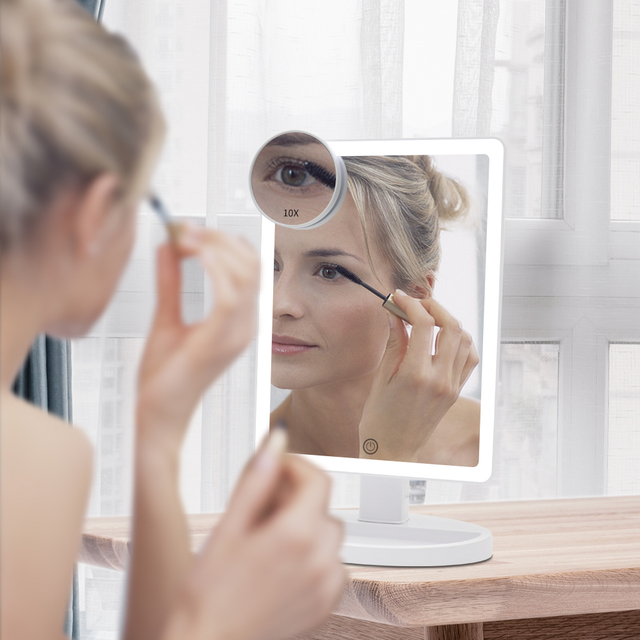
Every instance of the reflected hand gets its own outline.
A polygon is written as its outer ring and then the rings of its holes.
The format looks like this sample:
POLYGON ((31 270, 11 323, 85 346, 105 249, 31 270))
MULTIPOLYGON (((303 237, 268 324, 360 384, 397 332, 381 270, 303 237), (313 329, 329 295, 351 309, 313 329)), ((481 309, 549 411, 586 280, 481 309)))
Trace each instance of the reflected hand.
POLYGON ((332 611, 344 588, 346 573, 338 555, 343 535, 342 524, 327 514, 330 486, 327 475, 303 459, 291 455, 278 460, 268 446, 262 449, 246 469, 235 490, 227 510, 195 562, 171 614, 164 640, 214 640, 232 638, 248 640, 274 640, 296 635, 317 625, 332 611))
POLYGON ((399 291, 394 300, 407 314, 413 327, 409 336, 402 320, 390 314, 392 324, 386 350, 373 382, 372 389, 364 407, 359 429, 361 458, 407 461, 417 461, 419 454, 442 419, 457 400, 461 390, 479 361, 477 351, 469 334, 463 330, 461 324, 433 299, 416 300, 399 291), (435 326, 440 328, 436 341, 436 353, 431 355, 435 326))
POLYGON ((176 241, 159 247, 157 258, 158 301, 154 319, 140 367, 137 422, 140 436, 151 436, 174 451, 179 449, 191 416, 204 391, 247 346, 255 331, 256 305, 259 280, 259 258, 247 241, 231 237, 211 229, 201 229, 185 226, 178 229, 176 241), (188 257, 197 257, 212 281, 214 304, 208 316, 194 324, 185 324, 181 314, 181 282, 180 261, 188 257))

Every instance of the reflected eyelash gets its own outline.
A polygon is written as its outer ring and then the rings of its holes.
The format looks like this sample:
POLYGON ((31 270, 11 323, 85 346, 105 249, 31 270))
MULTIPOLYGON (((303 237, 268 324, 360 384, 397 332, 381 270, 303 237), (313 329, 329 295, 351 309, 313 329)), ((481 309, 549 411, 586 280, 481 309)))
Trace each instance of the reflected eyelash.
POLYGON ((335 189, 336 177, 335 175, 324 167, 315 163, 309 161, 305 161, 304 164, 306 170, 315 178, 330 188, 335 189))
POLYGON ((342 275, 353 282, 365 288, 386 302, 387 297, 363 281, 355 274, 346 268, 339 265, 331 265, 335 270, 342 275))
MULTIPOLYGON (((340 272, 344 269, 334 263, 322 262, 316 264, 313 268, 313 273, 316 273, 322 269, 327 268, 332 269, 343 275, 345 275, 340 272)), ((332 279, 325 278, 325 280, 331 281, 332 279)))
POLYGON ((383 308, 386 308, 389 312, 410 324, 410 319, 404 311, 395 304, 392 294, 385 296, 381 293, 360 279, 359 277, 349 270, 339 265, 332 264, 325 266, 330 266, 336 270, 339 273, 351 281, 365 288, 378 297, 383 300, 383 308))
POLYGON ((265 167, 272 172, 283 166, 288 164, 292 164, 307 171, 311 176, 325 185, 333 189, 335 188, 336 176, 324 167, 314 162, 288 157, 281 157, 270 160, 265 167))
POLYGON ((289 157, 278 157, 272 159, 267 163, 265 168, 269 170, 274 170, 279 168, 284 165, 289 164, 293 164, 300 167, 300 168, 304 168, 305 161, 300 159, 289 157))

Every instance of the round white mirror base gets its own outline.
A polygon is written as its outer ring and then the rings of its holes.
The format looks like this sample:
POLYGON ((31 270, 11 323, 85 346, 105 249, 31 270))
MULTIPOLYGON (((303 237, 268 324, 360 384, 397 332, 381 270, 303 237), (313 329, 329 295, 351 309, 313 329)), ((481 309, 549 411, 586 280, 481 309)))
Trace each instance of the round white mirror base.
POLYGON ((377 566, 412 567, 436 567, 476 563, 489 559, 492 555, 492 533, 484 527, 458 520, 418 514, 409 515, 409 478, 362 475, 360 479, 360 510, 334 510, 332 514, 345 522, 345 536, 341 556, 344 563, 377 566))
POLYGON ((416 514, 412 514, 406 522, 399 524, 378 523, 358 521, 358 510, 334 510, 332 514, 345 522, 345 536, 341 556, 345 563, 363 565, 409 567, 435 567, 476 563, 489 559, 492 555, 492 534, 488 529, 471 523, 445 518, 416 514))

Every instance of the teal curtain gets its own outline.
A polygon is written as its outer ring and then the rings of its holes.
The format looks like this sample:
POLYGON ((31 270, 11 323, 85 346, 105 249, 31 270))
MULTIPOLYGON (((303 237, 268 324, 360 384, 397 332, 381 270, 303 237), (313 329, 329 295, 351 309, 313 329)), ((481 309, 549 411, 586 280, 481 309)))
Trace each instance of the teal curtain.
POLYGON ((67 421, 72 422, 71 391, 71 360, 70 345, 68 341, 57 340, 41 334, 32 346, 28 356, 13 385, 14 392, 21 397, 26 399, 35 405, 54 414, 67 421))
POLYGON ((99 21, 101 20, 106 0, 78 0, 78 2, 94 16, 99 21))

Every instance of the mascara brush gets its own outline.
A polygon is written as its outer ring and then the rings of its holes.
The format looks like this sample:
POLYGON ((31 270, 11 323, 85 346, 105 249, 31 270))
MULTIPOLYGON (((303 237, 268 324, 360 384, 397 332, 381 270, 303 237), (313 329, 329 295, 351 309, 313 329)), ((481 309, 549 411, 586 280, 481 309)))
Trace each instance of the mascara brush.
POLYGON ((176 242, 178 233, 179 226, 174 217, 169 212, 164 204, 155 193, 150 193, 148 196, 148 202, 154 211, 165 225, 171 241, 176 242))
POLYGON ((335 189, 336 177, 333 173, 324 167, 314 162, 309 161, 305 161, 304 166, 307 172, 313 177, 332 189, 335 189))
POLYGON ((353 282, 365 288, 381 299, 383 300, 383 307, 395 315, 407 322, 410 323, 409 319, 405 312, 394 302, 392 293, 386 296, 360 279, 358 276, 346 268, 339 265, 331 265, 335 270, 342 275, 353 282))

